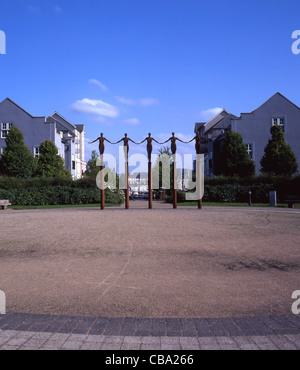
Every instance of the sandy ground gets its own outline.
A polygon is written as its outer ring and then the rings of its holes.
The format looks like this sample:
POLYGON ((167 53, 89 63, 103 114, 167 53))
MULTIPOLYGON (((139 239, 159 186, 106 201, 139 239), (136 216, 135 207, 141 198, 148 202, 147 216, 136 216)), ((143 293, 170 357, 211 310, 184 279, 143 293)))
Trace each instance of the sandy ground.
POLYGON ((136 209, 126 210, 107 208, 104 212, 95 208, 12 211, 0 211, 1 244, 0 249, 0 289, 6 293, 8 311, 13 312, 120 317, 228 317, 281 314, 291 314, 292 292, 300 289, 300 209, 230 208, 208 207, 201 210, 189 207, 173 210, 170 205, 155 204, 155 209, 147 211, 147 202, 131 202, 136 209))

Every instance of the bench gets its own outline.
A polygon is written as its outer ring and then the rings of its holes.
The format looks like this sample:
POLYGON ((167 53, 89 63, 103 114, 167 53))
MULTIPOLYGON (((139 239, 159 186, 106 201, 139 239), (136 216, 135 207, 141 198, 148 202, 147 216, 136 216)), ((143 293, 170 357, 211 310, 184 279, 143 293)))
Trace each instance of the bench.
POLYGON ((6 210, 9 205, 10 207, 11 203, 8 201, 10 200, 0 200, 0 207, 4 210, 6 210))
POLYGON ((288 199, 290 200, 286 200, 283 202, 288 204, 288 208, 293 208, 293 207, 295 203, 300 203, 300 202, 299 198, 298 200, 294 199, 288 199))

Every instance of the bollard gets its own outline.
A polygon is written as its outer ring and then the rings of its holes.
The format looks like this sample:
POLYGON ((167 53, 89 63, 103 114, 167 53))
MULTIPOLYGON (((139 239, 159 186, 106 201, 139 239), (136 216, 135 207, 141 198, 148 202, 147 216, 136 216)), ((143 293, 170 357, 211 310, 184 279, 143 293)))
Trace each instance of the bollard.
POLYGON ((251 196, 252 194, 250 190, 249 193, 249 203, 248 203, 250 207, 252 205, 252 201, 251 196))

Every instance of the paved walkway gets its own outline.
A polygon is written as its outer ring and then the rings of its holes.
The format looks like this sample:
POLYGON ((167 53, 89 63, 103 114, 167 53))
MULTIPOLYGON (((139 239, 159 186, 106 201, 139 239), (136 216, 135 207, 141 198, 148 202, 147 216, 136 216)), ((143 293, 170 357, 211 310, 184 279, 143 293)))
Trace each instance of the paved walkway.
POLYGON ((64 349, 71 350, 280 350, 300 350, 300 316, 291 315, 285 316, 209 319, 156 319, 122 318, 82 317, 9 313, 0 317, 0 350, 60 350, 64 349))

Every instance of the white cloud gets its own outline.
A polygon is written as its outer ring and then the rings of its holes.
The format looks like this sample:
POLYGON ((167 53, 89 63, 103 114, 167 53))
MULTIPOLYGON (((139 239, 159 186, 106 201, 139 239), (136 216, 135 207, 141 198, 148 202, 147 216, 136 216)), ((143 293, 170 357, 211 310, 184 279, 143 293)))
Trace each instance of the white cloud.
POLYGON ((223 109, 219 107, 215 107, 210 109, 204 110, 201 112, 200 113, 199 118, 207 121, 211 119, 221 112, 223 109))
POLYGON ((96 79, 90 79, 89 82, 91 84, 93 84, 99 87, 104 91, 108 90, 107 89, 107 87, 102 83, 98 80, 96 79))
POLYGON ((123 123, 134 126, 140 124, 140 122, 138 118, 129 118, 131 119, 127 119, 123 121, 123 123))
POLYGON ((119 116, 119 114, 118 109, 114 106, 108 103, 104 102, 100 100, 94 100, 86 98, 85 98, 81 100, 78 100, 74 103, 71 105, 71 109, 78 112, 93 115, 99 120, 101 121, 101 118, 105 117, 114 118, 119 116))
POLYGON ((115 99, 117 100, 121 103, 126 105, 137 106, 150 106, 158 104, 158 100, 153 98, 144 98, 138 99, 136 100, 123 97, 120 97, 116 96, 115 99))

